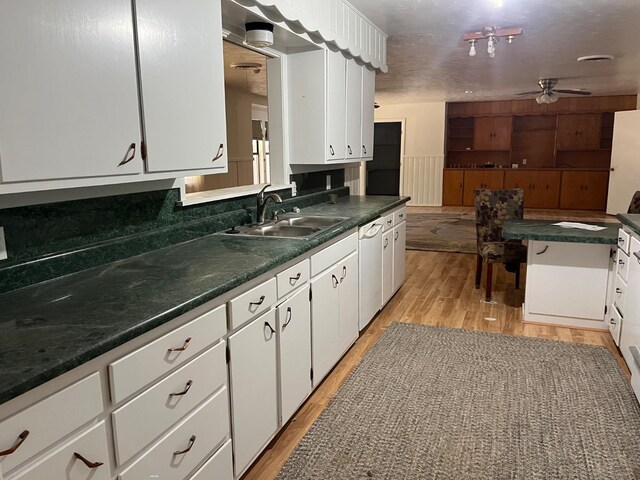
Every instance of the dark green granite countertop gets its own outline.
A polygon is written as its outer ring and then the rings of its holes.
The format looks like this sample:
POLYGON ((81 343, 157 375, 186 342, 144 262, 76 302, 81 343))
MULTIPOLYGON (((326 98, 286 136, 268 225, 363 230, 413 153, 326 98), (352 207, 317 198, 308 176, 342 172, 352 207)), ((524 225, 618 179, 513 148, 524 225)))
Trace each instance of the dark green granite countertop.
POLYGON ((619 220, 626 226, 630 228, 634 232, 640 236, 640 214, 619 214, 615 217, 619 220))
POLYGON ((41 283, 0 295, 0 404, 9 400, 211 300, 349 230, 366 223, 383 213, 408 201, 409 197, 349 196, 339 198, 335 204, 322 203, 302 210, 308 213, 344 216, 350 218, 309 240, 210 235, 41 283))
POLYGON ((525 240, 536 240, 554 242, 587 243, 596 244, 617 244, 618 231, 620 224, 616 222, 607 223, 597 222, 578 222, 593 225, 608 227, 604 230, 598 231, 590 231, 586 230, 565 228, 553 225, 560 220, 524 220, 509 220, 505 222, 503 229, 503 235, 506 239, 525 240))

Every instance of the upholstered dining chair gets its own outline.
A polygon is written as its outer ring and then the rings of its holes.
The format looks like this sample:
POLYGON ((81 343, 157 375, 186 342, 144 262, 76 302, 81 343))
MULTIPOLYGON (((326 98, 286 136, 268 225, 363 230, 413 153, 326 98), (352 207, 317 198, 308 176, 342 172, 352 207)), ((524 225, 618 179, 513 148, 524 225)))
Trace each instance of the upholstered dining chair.
POLYGON ((640 191, 636 191, 632 199, 627 212, 629 214, 640 214, 640 191))
POLYGON ((524 189, 492 190, 481 189, 474 191, 475 197, 477 244, 477 259, 475 285, 476 289, 480 287, 483 267, 483 263, 487 262, 486 289, 485 300, 491 302, 492 292, 492 284, 493 264, 498 263, 504 264, 507 271, 515 272, 515 286, 519 289, 520 277, 520 264, 527 262, 527 248, 520 240, 505 240, 502 235, 502 228, 506 219, 522 219, 524 212, 524 189))

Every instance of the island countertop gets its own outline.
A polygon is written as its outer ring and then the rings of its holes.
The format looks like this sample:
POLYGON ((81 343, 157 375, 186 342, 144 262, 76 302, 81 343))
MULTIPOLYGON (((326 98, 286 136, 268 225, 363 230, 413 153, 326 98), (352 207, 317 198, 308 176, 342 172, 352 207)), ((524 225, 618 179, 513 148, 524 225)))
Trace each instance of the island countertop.
POLYGON ((58 376, 233 289, 358 226, 373 220, 383 213, 407 202, 410 197, 347 196, 338 198, 335 204, 323 203, 303 209, 303 213, 337 215, 349 218, 310 240, 242 237, 214 234, 37 284, 0 295, 0 404, 5 402, 58 376))
POLYGON ((503 227, 503 235, 505 239, 522 240, 535 240, 553 242, 584 243, 597 244, 617 244, 618 230, 621 225, 617 222, 578 222, 606 227, 605 230, 593 231, 571 228, 566 228, 555 225, 560 220, 524 220, 510 220, 506 221, 503 227))
POLYGON ((616 217, 626 226, 634 232, 640 236, 640 214, 618 214, 616 217))

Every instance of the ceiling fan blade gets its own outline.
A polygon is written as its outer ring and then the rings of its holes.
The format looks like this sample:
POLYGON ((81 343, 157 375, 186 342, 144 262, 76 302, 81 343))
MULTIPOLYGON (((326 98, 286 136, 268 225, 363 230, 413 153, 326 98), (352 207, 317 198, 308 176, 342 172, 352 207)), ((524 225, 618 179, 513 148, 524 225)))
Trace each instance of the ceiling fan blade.
POLYGON ((575 89, 553 89, 555 90, 551 90, 555 93, 565 94, 578 95, 591 95, 591 92, 583 90, 575 89))
POLYGON ((514 94, 517 96, 522 96, 538 94, 542 93, 542 91, 541 90, 535 90, 537 91, 522 92, 514 94))

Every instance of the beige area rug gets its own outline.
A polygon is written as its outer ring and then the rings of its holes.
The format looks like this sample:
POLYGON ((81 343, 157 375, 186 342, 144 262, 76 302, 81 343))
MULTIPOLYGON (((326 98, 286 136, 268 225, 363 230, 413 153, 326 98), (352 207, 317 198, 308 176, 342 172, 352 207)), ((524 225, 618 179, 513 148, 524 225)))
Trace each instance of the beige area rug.
POLYGON ((409 212, 407 216, 407 236, 406 249, 418 250, 469 253, 476 253, 475 214, 414 213, 409 212))
POLYGON ((640 478, 640 406, 612 354, 604 347, 421 325, 394 323, 356 367, 287 461, 279 475, 280 480, 322 479, 327 480, 367 479, 512 480, 597 480, 630 480, 640 478))

